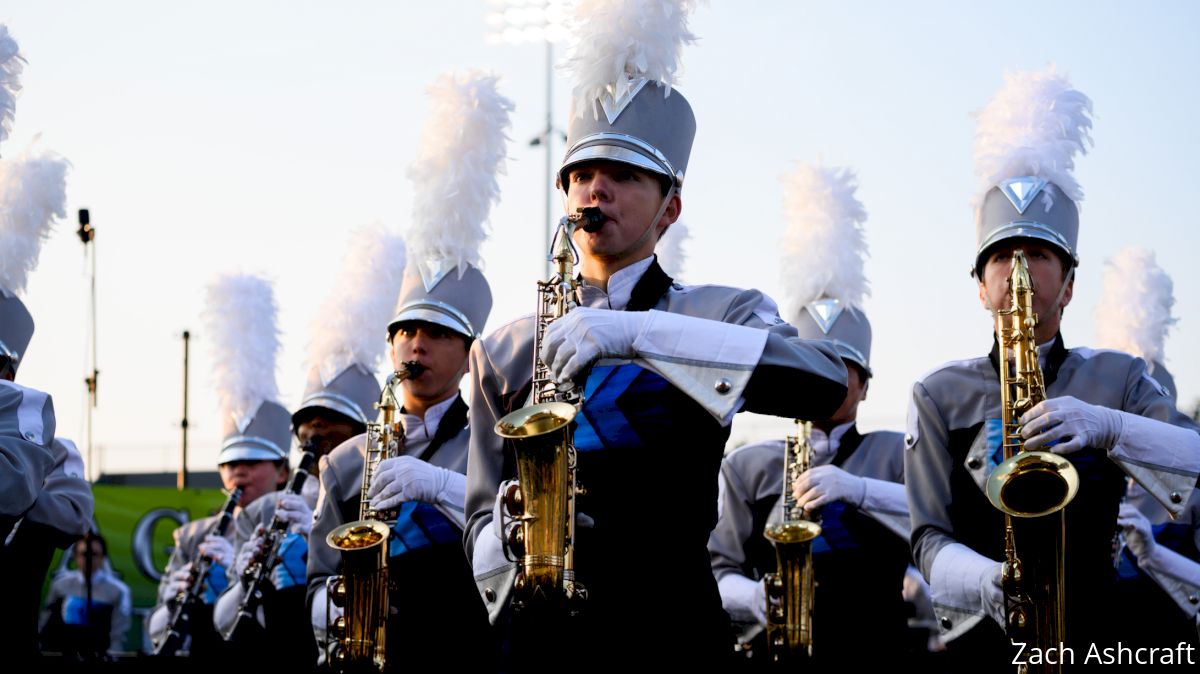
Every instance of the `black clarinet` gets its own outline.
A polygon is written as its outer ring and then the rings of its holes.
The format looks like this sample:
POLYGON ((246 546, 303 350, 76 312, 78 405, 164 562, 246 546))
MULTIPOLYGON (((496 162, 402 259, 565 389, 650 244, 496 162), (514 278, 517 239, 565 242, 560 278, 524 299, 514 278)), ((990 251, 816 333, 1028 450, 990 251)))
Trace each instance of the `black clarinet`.
MULTIPOLYGON (((264 544, 251 560, 244 571, 240 581, 246 589, 232 627, 222 636, 227 640, 234 640, 240 629, 251 629, 257 625, 255 615, 263 597, 263 592, 271 582, 270 577, 273 570, 280 560, 279 550, 286 536, 289 523, 282 521, 276 511, 264 534, 264 544)), ((314 462, 316 445, 310 442, 303 447, 304 453, 286 491, 293 494, 299 494, 314 462)))
MULTIPOLYGON (((157 656, 175 656, 183 647, 186 637, 190 632, 189 615, 192 608, 200 603, 205 588, 207 576, 213 561, 209 555, 203 554, 192 564, 187 588, 174 598, 174 605, 166 636, 153 653, 157 656)), ((231 493, 222 509, 220 519, 209 533, 219 536, 224 536, 233 518, 233 511, 240 501, 243 490, 240 486, 231 493)))

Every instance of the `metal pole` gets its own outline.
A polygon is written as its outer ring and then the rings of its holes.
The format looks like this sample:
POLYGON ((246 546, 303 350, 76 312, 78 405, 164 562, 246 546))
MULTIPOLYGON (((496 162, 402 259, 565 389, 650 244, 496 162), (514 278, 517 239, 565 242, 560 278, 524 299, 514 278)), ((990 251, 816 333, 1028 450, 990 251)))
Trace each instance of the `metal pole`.
POLYGON ((182 438, 182 445, 180 466, 177 476, 177 489, 182 492, 187 486, 188 413, 189 351, 190 332, 186 330, 183 333, 184 354, 183 363, 183 417, 181 422, 182 438))
POLYGON ((78 214, 79 227, 77 234, 85 247, 85 255, 89 255, 90 269, 90 290, 89 298, 91 357, 91 373, 85 379, 89 399, 87 407, 86 423, 87 427, 87 451, 86 470, 89 481, 95 480, 97 473, 94 466, 93 411, 97 404, 97 386, 98 382, 97 351, 96 263, 95 229, 90 224, 90 215, 88 209, 79 209, 78 214))
POLYGON ((546 89, 546 123, 543 139, 545 150, 545 161, 546 213, 544 221, 546 228, 544 251, 547 251, 544 277, 549 278, 551 272, 550 249, 555 228, 555 219, 553 213, 553 204, 554 184, 552 166, 553 119, 552 110, 553 102, 552 93, 553 71, 553 43, 546 39, 545 44, 546 89))

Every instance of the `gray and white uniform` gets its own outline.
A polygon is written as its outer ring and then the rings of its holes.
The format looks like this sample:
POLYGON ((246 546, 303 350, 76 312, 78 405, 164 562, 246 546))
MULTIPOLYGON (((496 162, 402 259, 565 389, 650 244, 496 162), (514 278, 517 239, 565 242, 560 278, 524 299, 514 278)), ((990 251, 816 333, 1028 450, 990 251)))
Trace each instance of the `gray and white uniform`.
MULTIPOLYGON (((865 480, 862 505, 835 503, 823 507, 823 534, 813 546, 818 591, 815 599, 814 639, 822 653, 846 656, 867 634, 876 648, 899 647, 905 635, 907 614, 900 592, 909 558, 907 536, 909 523, 903 485, 903 434, 887 431, 859 434, 853 421, 834 428, 828 436, 817 428, 812 431, 813 467, 831 464, 865 480)), ((766 525, 780 521, 783 483, 784 441, 770 441, 738 448, 722 461, 719 518, 707 545, 725 608, 737 622, 762 624, 763 606, 757 605, 764 596, 757 590, 764 574, 776 570, 775 548, 761 535, 766 525)))
MULTIPOLYGON (((742 410, 792 417, 819 418, 831 414, 845 396, 845 364, 827 343, 803 340, 778 315, 774 302, 758 291, 716 286, 685 286, 672 283, 650 257, 615 273, 609 280, 607 293, 586 284, 579 293, 581 306, 621 311, 637 296, 653 308, 651 326, 633 344, 639 356, 631 361, 598 361, 591 370, 585 391, 591 396, 575 419, 580 481, 588 491, 577 503, 595 526, 578 532, 576 555, 579 578, 590 591, 587 609, 593 624, 574 636, 599 657, 620 657, 620 651, 610 647, 625 637, 622 626, 647 598, 646 580, 628 577, 646 565, 622 561, 623 552, 650 554, 656 568, 669 568, 681 587, 688 587, 684 603, 673 608, 672 629, 719 649, 729 632, 708 560, 706 542, 716 519, 717 476, 732 416, 742 410), (664 285, 648 297, 634 286, 657 275, 664 285), (663 547, 658 523, 670 519, 673 544, 663 547), (670 508, 652 505, 666 483, 670 490, 670 508)), ((468 532, 465 540, 480 591, 495 622, 505 607, 515 573, 493 519, 498 485, 516 476, 511 450, 493 430, 498 418, 527 404, 533 357, 533 318, 528 316, 509 323, 474 345, 471 354, 471 442, 466 505, 468 532)))
MULTIPOLYGON (((96 571, 92 577, 92 589, 93 615, 98 610, 108 615, 109 627, 107 650, 111 652, 123 650, 124 638, 131 624, 131 599, 129 587, 114 575, 106 560, 105 567, 96 571)), ((87 613, 87 584, 81 571, 74 568, 57 576, 52 582, 45 601, 45 608, 41 621, 44 642, 47 637, 45 630, 48 624, 58 623, 69 628, 86 625, 84 617, 87 613)), ((63 647, 70 647, 69 643, 63 643, 63 647)), ((71 636, 64 634, 64 639, 71 636)))
POLYGON ((7 537, 14 523, 33 506, 43 488, 44 480, 53 470, 55 458, 52 448, 55 429, 55 419, 52 398, 47 394, 0 378, 0 540, 7 537))
MULTIPOLYGON (((1174 513, 1183 509, 1200 473, 1200 437, 1196 423, 1176 410, 1164 389, 1147 374, 1144 361, 1124 353, 1083 348, 1064 349, 1060 335, 1051 344, 1040 347, 1048 398, 1072 396, 1086 402, 1129 413, 1121 435, 1110 451, 1088 448, 1068 455, 1081 476, 1078 493, 1066 510, 1067 607, 1071 614, 1069 638, 1098 641, 1106 636, 1104 624, 1112 624, 1111 592, 1115 579, 1111 558, 1117 511, 1127 473, 1174 513)), ((917 565, 930 583, 935 610, 948 638, 956 638, 976 626, 985 612, 978 588, 964 587, 956 560, 959 543, 994 561, 1003 560, 1003 516, 987 500, 982 487, 997 458, 1000 410, 1000 391, 994 346, 992 356, 948 363, 921 378, 914 386, 905 459, 907 492, 912 520, 912 548, 917 565)))
MULTIPOLYGON (((411 501, 401 504, 389 543, 389 577, 396 610, 388 625, 388 667, 427 667, 443 661, 452 649, 468 648, 468 656, 487 661, 492 651, 481 646, 487 624, 483 606, 471 583, 470 570, 461 547, 463 494, 449 491, 433 504, 411 501)), ((320 460, 321 488, 308 547, 308 600, 318 644, 324 644, 326 619, 326 579, 340 572, 341 555, 325 542, 329 533, 340 525, 359 518, 366 434, 348 440, 320 460)), ((405 430, 404 456, 412 456, 461 475, 466 472, 468 443, 467 406, 460 396, 456 396, 431 407, 422 418, 401 413, 400 418, 405 430)))

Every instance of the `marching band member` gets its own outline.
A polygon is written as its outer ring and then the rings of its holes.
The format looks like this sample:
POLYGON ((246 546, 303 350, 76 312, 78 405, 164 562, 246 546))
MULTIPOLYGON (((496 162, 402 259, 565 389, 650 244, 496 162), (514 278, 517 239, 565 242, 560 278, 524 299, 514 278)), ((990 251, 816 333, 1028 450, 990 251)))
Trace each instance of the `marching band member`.
MULTIPOLYGON (((90 529, 94 504, 89 483, 83 477, 83 462, 73 443, 54 438, 55 420, 52 399, 48 394, 14 383, 21 360, 25 358, 34 332, 34 318, 18 296, 25 291, 29 274, 37 267, 42 247, 56 220, 65 217, 67 160, 56 154, 39 149, 35 144, 17 154, 0 159, 0 578, 31 580, 10 585, 8 606, 0 614, 0 645, 11 645, 10 653, 22 658, 36 654, 41 583, 31 581, 44 578, 56 548, 65 549, 90 529)), ((0 25, 0 143, 8 139, 24 60, 5 26, 0 25)))
MULTIPOLYGON (((260 497, 278 489, 288 479, 287 450, 290 440, 290 415, 278 400, 274 366, 280 345, 276 319, 276 307, 270 283, 259 277, 242 274, 221 275, 207 289, 205 318, 213 346, 214 378, 218 391, 224 436, 218 459, 219 473, 225 490, 243 489, 236 513, 260 497)), ((206 554, 213 562, 204 580, 203 605, 192 607, 188 622, 190 646, 184 648, 194 657, 213 659, 227 652, 223 640, 212 625, 213 604, 229 584, 228 571, 235 561, 232 530, 222 536, 212 533, 219 514, 191 521, 174 531, 175 548, 160 582, 157 604, 148 621, 148 631, 153 641, 160 646, 171 626, 170 619, 177 596, 189 588, 193 563, 206 554)))
MULTIPOLYGON (((791 222, 784 246, 784 286, 796 307, 792 323, 804 338, 829 340, 848 368, 848 393, 832 416, 813 420, 811 465, 793 484, 784 485, 784 440, 773 440, 738 448, 722 461, 719 518, 708 545, 724 606, 737 623, 767 626, 764 575, 777 569, 775 547, 763 536, 764 526, 781 521, 780 498, 785 488, 822 528, 822 535, 811 543, 816 582, 812 639, 813 658, 804 669, 878 659, 883 653, 893 660, 905 651, 908 610, 902 596, 903 579, 909 562, 907 506, 903 484, 903 433, 885 431, 860 434, 856 425, 858 406, 866 398, 870 377, 871 328, 861 304, 869 289, 863 270, 866 247, 862 225, 867 213, 855 196, 855 178, 852 171, 802 163, 785 178, 785 210, 791 222), (863 633, 871 634, 872 648, 859 648, 863 633)), ((751 649, 755 663, 768 661, 766 643, 758 638, 751 649)))
POLYGON ((640 666, 711 667, 733 651, 728 622, 709 563, 706 542, 716 519, 717 474, 733 415, 741 410, 804 418, 827 418, 845 397, 845 367, 831 345, 804 340, 779 317, 774 302, 757 290, 675 284, 654 260, 655 244, 681 214, 681 194, 696 125, 689 103, 673 86, 682 44, 693 39, 686 25, 686 2, 580 2, 581 29, 570 61, 578 78, 565 155, 557 176, 568 215, 587 207, 600 209, 599 221, 573 231, 580 264, 579 307, 548 324, 540 353, 534 354, 535 317, 527 316, 508 323, 474 345, 471 355, 471 446, 468 472, 466 545, 482 595, 506 645, 505 666, 544 668, 550 663, 581 662, 594 669, 629 661, 630 615, 653 609, 669 617, 653 623, 654 643, 664 647, 637 653, 640 666), (521 523, 503 519, 504 496, 515 473, 512 450, 494 430, 499 419, 529 404, 535 356, 543 361, 560 388, 576 378, 587 399, 575 419, 574 439, 580 484, 574 546, 576 579, 588 592, 576 617, 531 606, 515 612, 509 601, 518 569, 506 547, 510 528, 521 523), (671 497, 665 501, 649 500, 667 486, 671 497))
MULTIPOLYGON (((1200 647, 1196 626, 1200 588, 1200 490, 1194 490, 1182 514, 1173 517, 1135 481, 1130 481, 1125 501, 1121 505, 1118 518, 1123 546, 1118 546, 1116 563, 1119 580, 1119 605, 1123 607, 1122 635, 1135 635, 1138 643, 1187 642, 1200 647)), ((1102 298, 1094 313, 1099 346, 1125 352, 1145 360, 1149 375, 1161 384, 1173 401, 1178 399, 1175 381, 1165 365, 1164 343, 1168 332, 1177 319, 1171 315, 1174 303, 1172 278, 1156 263, 1153 251, 1127 246, 1105 262, 1102 298)))
MULTIPOLYGON (((1148 375, 1145 361, 1119 352, 1067 347, 1059 330, 1063 311, 1072 298, 1074 272, 1078 262, 1078 206, 1083 192, 1072 174, 1075 154, 1089 144, 1091 101, 1051 68, 1047 71, 1015 74, 978 117, 975 164, 983 186, 977 205, 977 246, 973 269, 982 306, 990 313, 1009 308, 1008 280, 1016 249, 1024 251, 1033 288, 1032 305, 1038 319, 1034 334, 1048 398, 1016 419, 1025 447, 1066 455, 1079 474, 1078 492, 1065 508, 1065 594, 1066 646, 1112 645, 1115 610, 1111 601, 1115 587, 1111 544, 1127 473, 1173 513, 1184 507, 1200 473, 1200 436, 1194 423, 1178 412, 1163 387, 1148 375)), ((935 609, 951 653, 962 657, 959 668, 1009 668, 1020 646, 1010 647, 1005 637, 1006 599, 1001 586, 1001 561, 1006 559, 1004 515, 986 499, 984 488, 992 468, 1003 458, 998 349, 994 341, 991 356, 944 364, 915 383, 909 415, 905 473, 912 525, 912 547, 917 564, 930 583, 935 609)), ((1024 556, 1046 555, 1051 548, 1026 539, 1024 556)), ((1012 518, 1019 526, 1036 526, 1040 518, 1012 518)))
MULTIPOLYGON (((304 396, 292 419, 292 428, 302 451, 309 448, 318 459, 351 438, 362 434, 375 414, 373 407, 382 392, 374 374, 383 355, 379 327, 389 314, 400 287, 404 266, 404 245, 402 237, 374 227, 351 233, 351 248, 346 254, 334 289, 319 308, 312 324, 313 337, 309 347, 309 367, 304 396)), ((281 654, 293 663, 291 668, 313 669, 318 655, 306 611, 308 541, 320 484, 315 477, 304 480, 300 494, 282 491, 276 496, 255 500, 237 517, 234 544, 238 552, 234 565, 233 581, 219 600, 213 615, 216 630, 243 644, 246 657, 278 663, 281 654), (233 632, 239 611, 245 605, 248 588, 243 576, 250 562, 263 556, 267 529, 276 515, 288 526, 279 548, 278 560, 265 560, 272 565, 270 587, 262 587, 263 597, 251 603, 262 608, 262 618, 268 641, 280 648, 263 648, 262 634, 248 622, 236 626, 240 633, 233 632)))
MULTIPOLYGON (((371 478, 368 494, 373 509, 399 509, 388 543, 388 571, 393 609, 387 628, 386 660, 388 669, 444 667, 447 652, 460 654, 464 665, 490 666, 495 658, 487 643, 485 611, 471 584, 470 570, 461 548, 468 434, 468 407, 459 391, 471 343, 481 335, 493 302, 489 286, 481 270, 480 248, 490 207, 499 197, 495 176, 504 161, 511 103, 497 91, 495 76, 474 72, 444 75, 431 86, 432 114, 423 132, 420 154, 408 171, 415 188, 414 222, 408 236, 408 263, 392 261, 405 271, 395 316, 385 327, 393 369, 415 361, 422 371, 396 386, 404 435, 403 455, 382 460, 371 478)), ((326 579, 339 572, 341 553, 328 545, 325 537, 339 525, 359 519, 366 436, 360 435, 335 448, 322 462, 320 498, 309 541, 309 606, 318 643, 326 639, 326 579)))

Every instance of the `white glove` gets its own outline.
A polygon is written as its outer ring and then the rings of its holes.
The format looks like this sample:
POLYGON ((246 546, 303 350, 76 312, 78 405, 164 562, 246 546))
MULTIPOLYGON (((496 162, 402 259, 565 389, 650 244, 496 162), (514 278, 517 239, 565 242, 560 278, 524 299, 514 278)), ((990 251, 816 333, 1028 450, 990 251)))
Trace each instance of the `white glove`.
POLYGON ((244 574, 250 562, 261 549, 264 543, 264 529, 262 525, 258 525, 255 530, 252 538, 247 541, 243 544, 238 552, 235 560, 233 569, 235 578, 241 578, 244 574))
POLYGON ((227 567, 234 561, 235 552, 232 543, 226 538, 212 534, 208 534, 198 547, 200 554, 209 556, 215 563, 227 567))
POLYGON ((863 479, 833 465, 823 465, 805 471, 795 483, 793 493, 799 506, 812 511, 828 503, 840 501, 856 507, 861 506, 866 492, 866 485, 863 479))
POLYGON ((313 517, 313 511, 302 496, 288 492, 283 494, 278 497, 276 508, 276 516, 282 521, 289 523, 288 532, 296 533, 307 537, 311 530, 313 517))
POLYGON ((1150 522, 1132 503, 1121 503, 1117 523, 1123 527, 1125 544, 1140 562, 1149 558, 1156 546, 1150 522))
POLYGON ((930 589, 932 603, 958 607, 971 612, 978 610, 990 617, 1002 626, 1006 626, 1003 591, 1001 587, 1001 576, 1002 564, 977 553, 961 543, 953 543, 943 547, 936 555, 930 573, 930 589))
POLYGON ((602 357, 622 357, 636 355, 633 343, 644 328, 649 317, 649 312, 618 311, 581 307, 552 322, 545 332, 541 354, 541 358, 557 381, 569 380, 595 360, 602 357))
POLYGON ((192 565, 190 562, 175 571, 169 576, 168 581, 164 589, 164 599, 170 600, 173 599, 181 593, 187 591, 189 587, 189 581, 192 565))
POLYGON ((1026 450, 1044 448, 1058 454, 1068 454, 1087 447, 1109 450, 1115 445, 1122 431, 1123 423, 1121 412, 1100 406, 1090 404, 1069 396, 1064 396, 1043 401, 1020 417, 1021 432, 1026 450))
POLYGON ((717 582, 723 606, 734 620, 745 623, 756 623, 765 626, 767 622, 766 611, 766 598, 765 581, 756 581, 736 573, 727 573, 717 582))
MULTIPOLYGON (((449 492, 458 480, 462 480, 465 491, 465 477, 452 471, 431 464, 410 456, 404 456, 382 460, 377 468, 368 492, 368 496, 372 509, 386 510, 408 501, 418 501, 435 504, 447 497, 449 492)), ((458 507, 463 506, 460 500, 458 507)))

